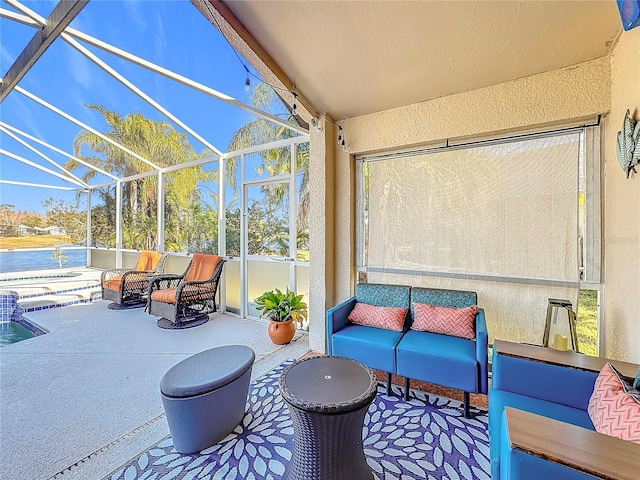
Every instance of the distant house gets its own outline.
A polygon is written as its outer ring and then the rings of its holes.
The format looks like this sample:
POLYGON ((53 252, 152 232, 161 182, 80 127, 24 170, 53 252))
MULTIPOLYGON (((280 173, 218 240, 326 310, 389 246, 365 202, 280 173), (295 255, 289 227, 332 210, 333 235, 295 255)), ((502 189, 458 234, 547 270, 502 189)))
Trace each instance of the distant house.
POLYGON ((68 234, 64 227, 56 226, 50 226, 45 228, 33 227, 21 224, 19 225, 0 225, 0 236, 5 237, 13 237, 39 235, 56 235, 63 236, 68 234))
POLYGON ((42 234, 49 235, 67 235, 67 231, 64 227, 56 226, 51 226, 40 229, 42 233, 42 234))
POLYGON ((12 233, 6 236, 22 236, 35 235, 38 233, 36 228, 21 224, 19 225, 9 226, 9 228, 12 228, 12 233))

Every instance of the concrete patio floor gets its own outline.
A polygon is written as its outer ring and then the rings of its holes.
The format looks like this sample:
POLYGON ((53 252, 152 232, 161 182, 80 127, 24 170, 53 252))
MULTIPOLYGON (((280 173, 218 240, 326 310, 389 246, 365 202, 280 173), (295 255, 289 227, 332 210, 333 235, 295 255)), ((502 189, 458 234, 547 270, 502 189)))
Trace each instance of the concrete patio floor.
POLYGON ((159 383, 162 376, 171 366, 194 353, 220 345, 243 344, 252 347, 257 355, 251 377, 256 378, 289 358, 299 358, 308 351, 308 336, 300 332, 288 346, 273 345, 268 337, 266 323, 216 314, 203 326, 181 331, 162 330, 155 325, 155 318, 141 310, 115 311, 107 309, 107 300, 30 313, 25 315, 30 321, 48 330, 48 334, 4 347, 0 351, 0 476, 2 480, 100 479, 137 454, 169 434, 159 392, 159 383))

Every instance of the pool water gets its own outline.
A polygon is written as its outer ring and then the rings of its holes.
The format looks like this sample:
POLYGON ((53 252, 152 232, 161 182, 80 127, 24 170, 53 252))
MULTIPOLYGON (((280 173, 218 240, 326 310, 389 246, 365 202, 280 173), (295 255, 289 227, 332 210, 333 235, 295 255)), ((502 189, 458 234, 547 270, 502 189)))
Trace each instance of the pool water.
POLYGON ((0 347, 3 347, 24 340, 31 338, 35 336, 32 332, 18 323, 13 321, 0 323, 0 347))

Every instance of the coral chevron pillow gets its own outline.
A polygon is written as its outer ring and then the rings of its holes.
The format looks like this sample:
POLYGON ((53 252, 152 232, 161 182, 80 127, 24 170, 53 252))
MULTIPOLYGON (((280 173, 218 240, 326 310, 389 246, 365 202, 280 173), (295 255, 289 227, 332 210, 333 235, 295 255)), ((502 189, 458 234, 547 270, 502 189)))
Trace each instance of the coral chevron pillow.
POLYGON ((615 369, 611 364, 607 363, 600 372, 596 380, 593 393, 590 399, 588 407, 588 413, 597 432, 640 444, 640 392, 632 390, 631 386, 615 369))
POLYGON ((356 324, 401 332, 408 309, 396 307, 386 307, 376 306, 357 302, 348 317, 349 322, 356 324))
POLYGON ((475 319, 478 308, 476 305, 468 307, 460 308, 445 307, 419 303, 413 303, 414 315, 414 319, 411 329, 420 331, 424 331, 471 339, 475 339, 475 319))

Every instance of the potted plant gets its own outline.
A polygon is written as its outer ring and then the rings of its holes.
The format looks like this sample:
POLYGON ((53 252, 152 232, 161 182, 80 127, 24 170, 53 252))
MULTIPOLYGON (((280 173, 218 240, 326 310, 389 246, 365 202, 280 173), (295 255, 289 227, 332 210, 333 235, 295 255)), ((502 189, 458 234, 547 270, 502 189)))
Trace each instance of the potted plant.
POLYGON ((302 301, 303 295, 297 295, 287 287, 285 293, 276 288, 275 291, 267 291, 254 300, 256 305, 257 310, 261 311, 261 317, 267 317, 270 321, 268 332, 271 339, 275 344, 282 345, 290 342, 295 333, 297 324, 302 324, 302 321, 307 318, 308 314, 306 303, 302 301))

